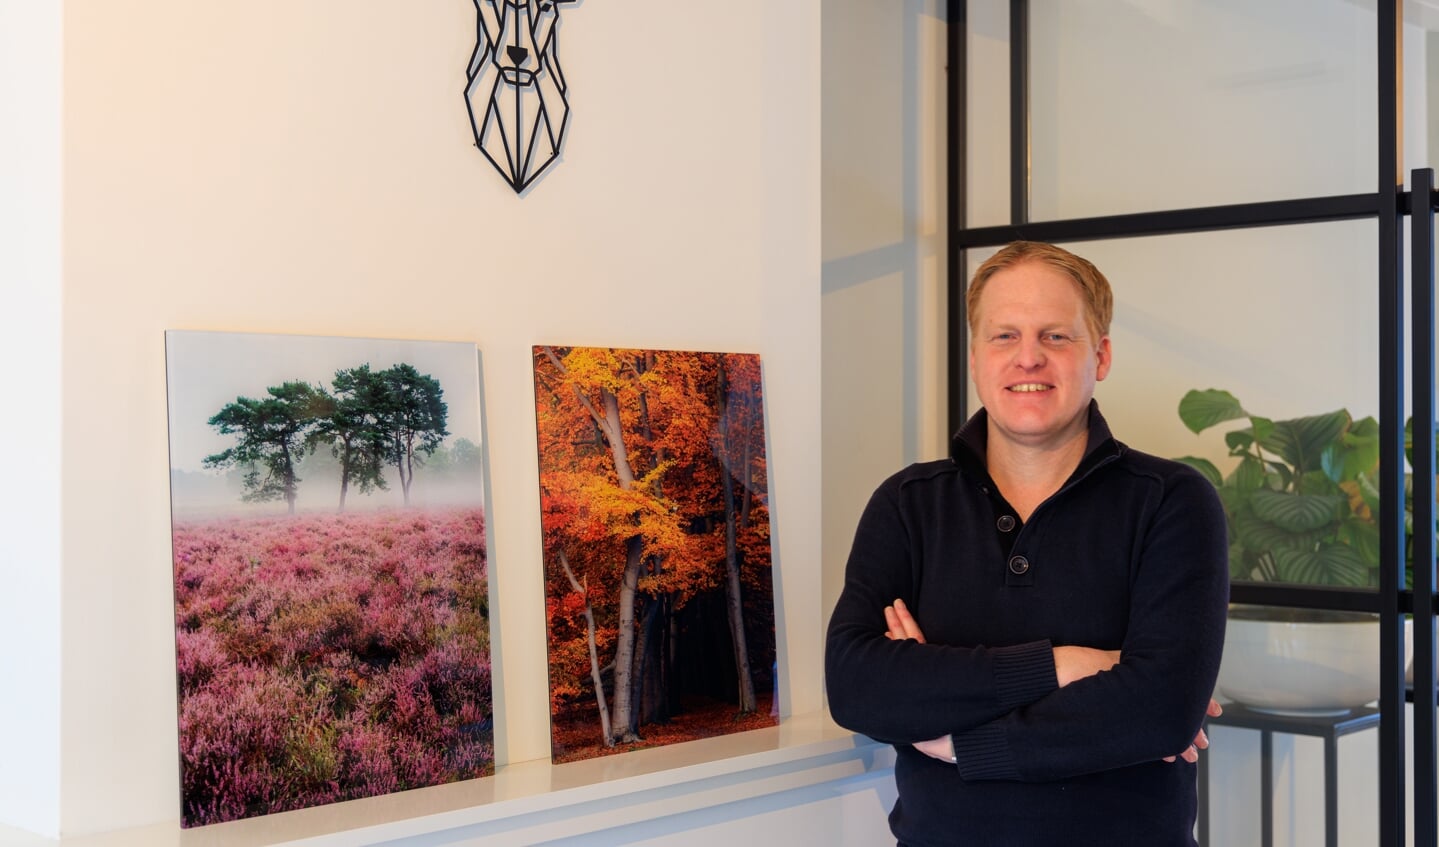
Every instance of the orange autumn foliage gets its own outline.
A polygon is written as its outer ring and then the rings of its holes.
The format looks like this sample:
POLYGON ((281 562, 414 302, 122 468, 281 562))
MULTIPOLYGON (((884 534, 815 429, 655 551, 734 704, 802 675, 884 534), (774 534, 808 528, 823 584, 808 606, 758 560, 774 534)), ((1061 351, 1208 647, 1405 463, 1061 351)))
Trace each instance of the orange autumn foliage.
MULTIPOLYGON (((658 610, 673 618, 698 596, 725 591, 727 555, 739 560, 746 619, 740 630, 761 632, 763 673, 768 680, 773 653, 773 619, 764 434, 759 358, 753 355, 588 348, 536 348, 534 359, 546 580, 551 702, 554 714, 594 711, 598 692, 625 701, 614 709, 617 722, 638 723, 629 710, 629 687, 617 692, 608 677, 602 693, 595 690, 596 671, 620 677, 626 657, 638 669, 644 657, 629 654, 645 645, 638 616, 658 610), (586 610, 593 615, 595 659, 591 658, 586 610), (636 604, 630 627, 622 625, 625 602, 636 604), (727 552, 726 527, 733 535, 733 548, 727 552)), ((627 727, 615 726, 614 739, 621 739, 627 727)))

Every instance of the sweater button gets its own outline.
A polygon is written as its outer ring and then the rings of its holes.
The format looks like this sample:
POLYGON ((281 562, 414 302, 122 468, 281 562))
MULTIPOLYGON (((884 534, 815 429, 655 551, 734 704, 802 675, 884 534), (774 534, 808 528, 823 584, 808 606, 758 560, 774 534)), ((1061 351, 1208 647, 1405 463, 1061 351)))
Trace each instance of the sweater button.
POLYGON ((1013 530, 1016 524, 1015 518, 1010 515, 1003 515, 997 519, 997 527, 1000 532, 1009 532, 1013 530))
POLYGON ((1008 565, 1010 571, 1016 575, 1021 575, 1025 573, 1029 570, 1030 564, 1024 556, 1014 556, 1009 560, 1008 565))

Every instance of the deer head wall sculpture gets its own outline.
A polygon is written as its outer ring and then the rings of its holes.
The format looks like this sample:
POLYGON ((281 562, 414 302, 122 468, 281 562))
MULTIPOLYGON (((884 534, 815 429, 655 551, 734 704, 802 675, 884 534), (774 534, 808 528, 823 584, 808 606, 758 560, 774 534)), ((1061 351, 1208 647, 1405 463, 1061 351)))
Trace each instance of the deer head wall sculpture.
POLYGON ((518 194, 523 191, 558 157, 563 141, 568 113, 565 82, 559 62, 556 32, 560 4, 578 0, 474 0, 477 11, 477 43, 469 65, 466 100, 476 145, 518 194))

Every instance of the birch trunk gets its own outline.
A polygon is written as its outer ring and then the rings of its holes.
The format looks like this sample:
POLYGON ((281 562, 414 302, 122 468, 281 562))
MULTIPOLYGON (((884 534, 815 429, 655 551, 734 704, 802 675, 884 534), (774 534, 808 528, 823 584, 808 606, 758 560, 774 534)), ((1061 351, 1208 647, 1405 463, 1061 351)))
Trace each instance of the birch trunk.
POLYGON ((635 605, 637 586, 643 551, 643 539, 634 535, 627 543, 627 557, 620 590, 614 677, 614 697, 611 724, 615 742, 623 743, 640 740, 634 729, 633 688, 633 674, 635 662, 635 605))
POLYGON ((606 701, 597 651, 595 621, 592 607, 588 599, 587 586, 582 586, 575 576, 568 562, 567 556, 562 550, 559 554, 559 561, 572 588, 584 597, 584 615, 587 626, 587 642, 591 673, 601 725, 603 743, 608 747, 614 746, 611 730, 610 718, 606 701))

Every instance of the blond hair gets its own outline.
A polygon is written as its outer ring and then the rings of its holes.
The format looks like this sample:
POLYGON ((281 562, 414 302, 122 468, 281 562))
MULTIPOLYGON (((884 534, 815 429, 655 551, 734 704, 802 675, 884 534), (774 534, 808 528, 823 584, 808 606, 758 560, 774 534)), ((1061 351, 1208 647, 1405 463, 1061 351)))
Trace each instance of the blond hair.
POLYGON ((1113 313, 1113 294, 1108 280, 1091 262, 1058 246, 1042 242, 1016 241, 1007 245, 984 262, 976 271, 968 288, 966 299, 969 328, 972 336, 977 335, 978 307, 983 290, 991 278, 1000 271, 1031 261, 1041 263, 1071 278, 1078 287, 1084 304, 1086 321, 1090 330, 1095 334, 1094 343, 1108 334, 1113 313))

